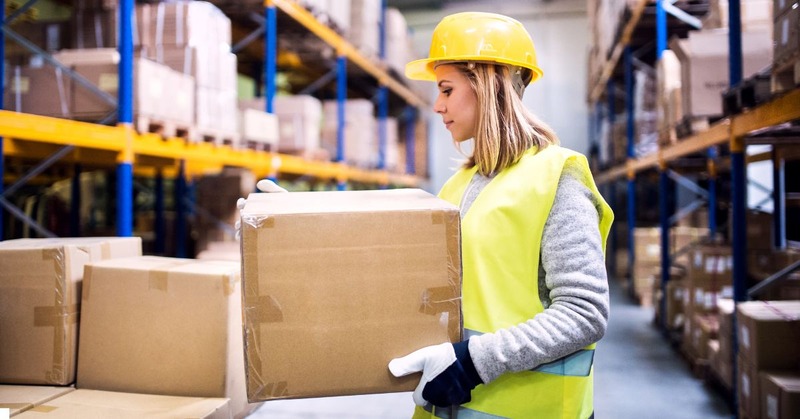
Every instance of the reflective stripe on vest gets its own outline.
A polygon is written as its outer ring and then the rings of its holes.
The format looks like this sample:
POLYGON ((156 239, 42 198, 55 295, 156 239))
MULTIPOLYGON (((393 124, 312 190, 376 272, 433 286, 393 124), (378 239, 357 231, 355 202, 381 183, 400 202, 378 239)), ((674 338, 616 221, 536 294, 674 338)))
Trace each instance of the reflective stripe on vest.
MULTIPOLYGON (((591 372, 595 350, 593 349, 582 349, 578 351, 556 360, 539 366, 531 370, 532 371, 558 375, 582 377, 588 376, 591 372)), ((465 329, 464 334, 466 340, 473 336, 480 336, 482 333, 473 330, 465 329)))
POLYGON ((430 405, 427 405, 423 408, 434 416, 434 417, 444 419, 507 419, 507 418, 490 414, 467 408, 463 406, 456 406, 445 408, 441 408, 430 405), (455 408, 456 414, 452 415, 455 408))

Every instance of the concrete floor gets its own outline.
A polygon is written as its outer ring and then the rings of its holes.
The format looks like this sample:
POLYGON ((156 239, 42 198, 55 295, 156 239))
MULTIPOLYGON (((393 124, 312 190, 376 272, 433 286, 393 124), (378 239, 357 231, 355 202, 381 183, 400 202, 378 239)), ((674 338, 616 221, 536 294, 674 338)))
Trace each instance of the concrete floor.
MULTIPOLYGON (((600 419, 655 418, 705 419, 734 417, 720 396, 692 376, 687 365, 652 325, 653 311, 634 304, 612 280, 611 298, 612 308, 610 324, 606 336, 598 346, 595 364, 595 401, 596 417, 600 419)), ((410 393, 371 395, 298 400, 284 400, 265 403, 251 415, 250 419, 317 419, 350 418, 355 419, 378 418, 410 418, 413 407, 410 393)))

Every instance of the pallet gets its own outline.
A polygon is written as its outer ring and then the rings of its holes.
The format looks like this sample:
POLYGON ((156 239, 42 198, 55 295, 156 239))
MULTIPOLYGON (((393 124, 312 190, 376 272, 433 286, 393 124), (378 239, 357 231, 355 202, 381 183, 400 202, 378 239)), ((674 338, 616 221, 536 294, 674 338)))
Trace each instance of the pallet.
POLYGON ((188 140, 192 134, 194 129, 190 124, 177 122, 161 118, 141 115, 135 116, 135 127, 138 133, 152 133, 157 134, 165 138, 183 138, 188 140))
POLYGON ((742 81, 739 85, 727 90, 723 92, 722 97, 723 103, 723 115, 728 116, 741 113, 747 109, 753 108, 772 99, 771 79, 771 75, 760 73, 742 81))
POLYGON ((199 143, 210 143, 219 146, 230 146, 234 148, 240 148, 240 134, 233 132, 228 132, 211 128, 195 128, 193 135, 189 139, 190 142, 199 143))
POLYGON ((796 86, 800 85, 800 54, 799 54, 779 65, 774 66, 771 79, 771 87, 772 93, 780 93, 794 89, 796 86))

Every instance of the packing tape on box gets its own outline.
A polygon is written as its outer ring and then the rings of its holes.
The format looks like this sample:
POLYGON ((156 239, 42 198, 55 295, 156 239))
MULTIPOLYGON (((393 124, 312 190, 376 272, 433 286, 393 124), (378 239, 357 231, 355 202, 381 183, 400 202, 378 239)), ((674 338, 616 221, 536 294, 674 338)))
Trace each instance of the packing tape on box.
POLYGON ((253 215, 241 216, 242 225, 247 225, 254 228, 273 228, 275 224, 275 221, 274 217, 261 215, 255 216, 253 215))
POLYGON ((101 256, 102 260, 112 259, 111 258, 111 244, 108 242, 102 242, 101 245, 101 256))
POLYGON ((461 340, 461 331, 460 312, 461 298, 457 291, 459 290, 451 286, 444 286, 442 287, 428 288, 422 294, 419 312, 430 315, 439 315, 441 322, 447 326, 448 334, 452 342, 457 342, 461 340))
POLYGON ((225 296, 229 296, 234 293, 236 288, 236 284, 239 280, 237 278, 235 273, 231 273, 229 274, 224 274, 222 277, 222 286, 223 292, 225 296))
POLYGON ((0 409, 5 409, 16 410, 25 408, 31 405, 31 403, 0 403, 0 409))
POLYGON ((29 411, 34 412, 45 413, 49 413, 59 408, 55 406, 43 405, 39 405, 41 406, 36 406, 30 409, 29 411))
POLYGON ((148 278, 149 289, 153 290, 153 289, 166 292, 168 288, 168 280, 170 271, 178 267, 189 264, 196 263, 196 261, 191 259, 182 259, 180 260, 175 260, 160 266, 151 269, 148 278))
POLYGON ((258 400, 265 400, 279 398, 285 398, 290 396, 288 389, 288 383, 285 381, 275 382, 265 383, 258 387, 255 394, 258 400))
POLYGON ((56 327, 71 324, 77 324, 79 320, 80 308, 80 304, 76 303, 68 306, 40 306, 34 307, 34 327, 56 327))
POLYGON ((62 322, 55 321, 57 314, 71 312, 66 306, 66 260, 64 247, 60 246, 52 249, 43 249, 42 259, 48 261, 52 261, 54 273, 54 307, 41 307, 38 312, 34 308, 34 324, 37 325, 37 314, 39 314, 38 321, 43 325, 48 322, 53 328, 53 369, 45 372, 45 381, 52 384, 65 384, 67 359, 67 329, 68 325, 77 323, 77 315, 72 318, 76 321, 72 323, 64 321, 69 320, 69 316, 60 317, 62 322))
POLYGON ((800 317, 790 313, 784 311, 772 304, 768 301, 763 301, 764 306, 777 315, 786 321, 792 322, 800 320, 800 317))

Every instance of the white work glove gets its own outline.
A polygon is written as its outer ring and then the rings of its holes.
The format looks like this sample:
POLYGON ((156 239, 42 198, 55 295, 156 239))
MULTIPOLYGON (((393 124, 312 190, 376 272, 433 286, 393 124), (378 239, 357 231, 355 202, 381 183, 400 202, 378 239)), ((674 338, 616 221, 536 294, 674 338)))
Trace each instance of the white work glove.
MULTIPOLYGON (((271 180, 267 179, 263 179, 258 181, 256 186, 259 191, 267 193, 287 193, 288 191, 281 187, 271 180)), ((240 240, 241 236, 241 218, 235 222, 235 234, 236 240, 240 240)), ((237 201, 237 207, 240 212, 245 207, 246 203, 246 198, 239 198, 237 201)))
POLYGON ((464 404, 471 401, 471 391, 478 385, 483 383, 474 365, 469 352, 469 341, 463 341, 453 344, 447 343, 426 347, 416 351, 404 357, 393 359, 389 364, 389 369, 394 376, 399 377, 418 372, 422 372, 422 377, 412 396, 416 405, 423 406, 428 402, 439 407, 445 407, 464 404))
POLYGON ((417 372, 422 372, 422 377, 412 396, 416 405, 423 406, 427 404, 422 394, 426 384, 427 384, 443 372, 457 360, 452 344, 448 343, 444 343, 438 345, 425 347, 403 357, 391 360, 388 366, 391 373, 396 377, 400 377, 417 372))

